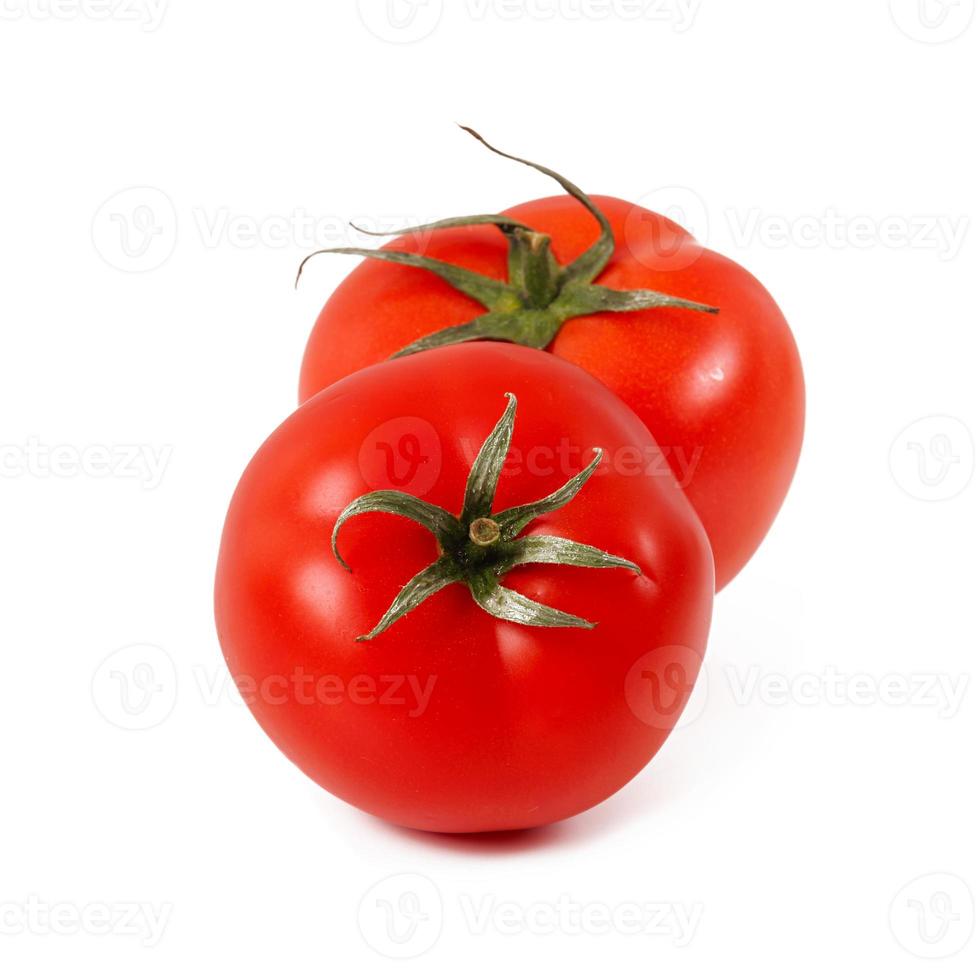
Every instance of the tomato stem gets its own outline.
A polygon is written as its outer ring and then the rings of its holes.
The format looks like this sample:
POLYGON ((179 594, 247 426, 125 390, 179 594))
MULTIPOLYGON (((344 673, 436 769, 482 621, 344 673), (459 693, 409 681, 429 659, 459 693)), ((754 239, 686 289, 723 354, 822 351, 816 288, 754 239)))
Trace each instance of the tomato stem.
POLYGON ((414 576, 401 590, 375 628, 357 640, 371 640, 444 587, 458 582, 467 585, 476 604, 499 619, 531 626, 593 628, 596 624, 540 603, 503 587, 499 580, 515 567, 532 563, 568 565, 595 568, 625 568, 642 575, 636 563, 577 541, 546 535, 520 536, 533 520, 564 507, 582 490, 602 459, 599 448, 593 461, 558 490, 537 501, 492 513, 493 500, 511 442, 517 403, 515 395, 507 394, 508 406, 481 448, 468 477, 459 518, 440 507, 399 491, 374 491, 356 499, 344 509, 335 522, 331 542, 335 558, 349 570, 338 549, 338 535, 343 525, 353 516, 380 512, 403 516, 426 528, 435 536, 439 553, 437 560, 414 576))
POLYGON ((560 291, 560 269, 552 253, 550 237, 542 233, 515 228, 509 235, 509 269, 510 285, 517 290, 523 302, 523 308, 543 310, 548 308, 560 291))
POLYGON ((469 527, 469 538, 473 543, 482 547, 487 547, 497 542, 500 538, 500 529, 498 524, 490 518, 478 518, 473 520, 469 527))
POLYGON ((485 225, 496 227, 508 241, 508 282, 500 281, 425 255, 388 249, 333 248, 316 251, 303 260, 296 275, 297 284, 307 262, 315 255, 330 253, 359 255, 366 258, 413 266, 433 273, 486 308, 487 312, 471 321, 434 332, 390 355, 394 358, 445 345, 481 339, 508 341, 540 349, 548 347, 567 320, 601 312, 625 312, 669 306, 707 314, 718 314, 718 307, 649 290, 615 290, 593 284, 616 250, 611 224, 595 203, 575 184, 551 169, 504 152, 492 146, 472 128, 460 126, 493 153, 536 170, 557 181, 563 189, 592 214, 599 227, 599 237, 584 253, 566 266, 560 266, 552 252, 550 237, 506 215, 481 214, 447 219, 391 233, 397 235, 415 235, 440 229, 485 225))

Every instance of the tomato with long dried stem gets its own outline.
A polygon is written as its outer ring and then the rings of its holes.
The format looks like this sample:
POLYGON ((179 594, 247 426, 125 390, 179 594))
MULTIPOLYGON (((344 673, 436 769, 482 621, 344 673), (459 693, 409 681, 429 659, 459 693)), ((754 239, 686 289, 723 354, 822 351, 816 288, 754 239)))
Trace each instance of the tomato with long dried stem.
POLYGON ((329 297, 309 339, 301 371, 301 401, 363 366, 448 344, 497 340, 543 349, 586 369, 629 404, 658 440, 674 473, 702 521, 712 545, 718 589, 731 580, 755 552, 778 512, 795 471, 803 436, 804 384, 798 351, 784 317, 766 289, 740 265, 704 247, 671 219, 614 197, 590 196, 553 170, 489 148, 557 180, 566 194, 524 203, 499 214, 469 215, 395 233, 403 236, 381 250, 346 248, 324 250, 368 257, 329 297))

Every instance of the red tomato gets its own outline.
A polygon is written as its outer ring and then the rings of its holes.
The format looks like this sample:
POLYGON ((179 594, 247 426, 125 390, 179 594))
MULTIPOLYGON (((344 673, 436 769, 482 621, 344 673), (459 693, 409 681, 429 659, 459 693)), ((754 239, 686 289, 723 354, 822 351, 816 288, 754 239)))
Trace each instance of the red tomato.
MULTIPOLYGON (((658 466, 658 448, 646 427, 615 395, 580 369, 547 354, 508 344, 487 343, 447 347, 382 364, 351 375, 302 405, 261 447, 239 482, 227 516, 217 568, 215 602, 219 637, 229 666, 259 723, 288 757, 324 788, 362 809, 402 825, 433 831, 467 832, 525 828, 566 818, 602 801, 638 773, 658 750, 682 710, 705 648, 713 593, 712 561, 704 530, 667 469, 658 466), (331 535, 344 509, 362 495, 397 490, 458 516, 465 500, 482 493, 493 514, 469 524, 469 537, 502 528, 515 507, 547 497, 594 461, 598 447, 603 461, 573 499, 531 521, 511 544, 566 539, 602 550, 611 563, 598 568, 526 563, 502 574, 507 591, 581 619, 579 626, 535 626, 496 618, 479 606, 461 581, 437 591, 373 639, 357 643, 377 624, 394 598, 421 570, 456 554, 454 546, 438 548, 430 530, 393 513, 366 513, 340 524, 336 541, 350 572, 331 554, 331 535), (516 397, 512 442, 496 489, 468 479, 481 445, 492 442, 512 408, 516 397)), ((478 557, 466 574, 492 577, 503 562, 481 565, 478 557)))
MULTIPOLYGON (((804 384, 798 352, 785 319, 767 290, 741 266, 707 249, 671 220, 616 198, 591 198, 610 224, 614 249, 594 283, 619 290, 652 290, 718 307, 716 316, 677 307, 594 313, 565 320, 545 349, 587 370, 621 397, 652 431, 705 527, 713 549, 718 589, 731 580, 750 558, 769 529, 790 485, 801 447, 804 417, 804 384)), ((368 260, 354 270, 325 303, 308 343, 301 371, 300 401, 356 370, 382 360, 434 331, 470 322, 487 309, 428 271, 368 260)), ((405 236, 385 247, 438 259, 498 280, 508 279, 508 244, 497 228, 476 226, 427 232, 422 248, 418 236, 405 236)), ((576 198, 567 195, 530 201, 504 213, 549 237, 557 263, 565 267, 597 240, 596 220, 576 198)))

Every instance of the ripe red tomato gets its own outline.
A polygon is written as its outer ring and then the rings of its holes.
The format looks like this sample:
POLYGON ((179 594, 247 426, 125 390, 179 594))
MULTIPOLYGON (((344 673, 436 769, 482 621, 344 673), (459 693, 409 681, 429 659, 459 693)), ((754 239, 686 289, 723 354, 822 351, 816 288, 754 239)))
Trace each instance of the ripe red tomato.
POLYGON ((704 531, 642 422, 611 392, 580 369, 548 354, 508 344, 486 343, 444 348, 384 363, 351 375, 305 403, 270 436, 249 464, 234 495, 224 528, 216 576, 215 605, 219 637, 229 666, 259 723, 288 757, 319 784, 355 806, 399 824, 432 831, 466 832, 524 828, 556 821, 595 805, 629 781, 658 751, 683 707, 705 649, 713 592, 712 560, 704 531), (366 640, 408 582, 412 601, 420 598, 419 573, 443 562, 465 573, 366 640), (535 563, 566 560, 570 541, 584 544, 588 567, 535 563), (464 530, 437 539, 424 524, 432 514, 464 530), (375 501, 413 501, 402 514, 367 512, 375 501), (496 488, 484 465, 493 453, 507 453, 496 488), (559 502, 549 496, 570 481, 578 490, 559 502), (520 506, 547 498, 532 520, 520 506), (330 553, 332 533, 348 570, 330 553), (529 563, 513 565, 515 547, 529 563))
MULTIPOLYGON (((566 319, 551 337, 532 328, 523 339, 580 366, 607 385, 633 409, 658 440, 678 480, 701 519, 713 548, 718 589, 728 583, 750 558, 769 529, 790 485, 801 447, 804 417, 804 382, 796 345, 783 315, 765 288, 740 265, 704 247, 672 220, 614 197, 590 199, 609 223, 611 255, 593 282, 617 290, 652 290, 719 308, 716 316, 684 308, 654 308, 596 312, 566 319)), ((348 373, 391 357, 397 351, 438 330, 469 323, 493 307, 469 297, 429 271, 370 260, 361 264, 343 281, 324 306, 308 342, 301 373, 301 402, 348 373)), ((426 231, 424 240, 410 235, 392 242, 385 250, 423 254, 499 281, 508 279, 508 242, 496 227, 481 225, 426 231)), ((503 214, 548 237, 558 264, 566 267, 597 241, 596 216, 571 194, 521 203, 503 214)), ((517 339, 506 328, 495 339, 517 339)))

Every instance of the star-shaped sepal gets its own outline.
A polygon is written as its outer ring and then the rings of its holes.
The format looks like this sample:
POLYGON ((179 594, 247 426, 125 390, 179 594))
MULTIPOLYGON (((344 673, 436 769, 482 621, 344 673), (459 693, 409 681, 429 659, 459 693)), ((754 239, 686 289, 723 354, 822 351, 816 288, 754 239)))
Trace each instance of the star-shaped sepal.
POLYGON ((493 502, 513 435, 517 398, 508 392, 505 411, 482 446, 468 477, 460 516, 404 492, 389 490, 374 491, 357 498, 342 511, 334 526, 331 543, 336 559, 350 571, 336 544, 341 527, 352 517, 373 512, 389 513, 408 518, 430 531, 438 543, 439 557, 406 583, 376 626, 357 640, 372 640, 435 593, 454 583, 466 584, 476 604, 496 618, 529 626, 592 628, 597 624, 537 602, 500 584, 501 578, 518 565, 539 563, 600 568, 627 568, 640 575, 642 570, 634 562, 583 543, 548 535, 521 535, 534 519, 562 508, 578 495, 603 459, 599 447, 588 466, 553 493, 537 501, 493 513, 493 502))

